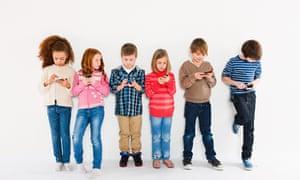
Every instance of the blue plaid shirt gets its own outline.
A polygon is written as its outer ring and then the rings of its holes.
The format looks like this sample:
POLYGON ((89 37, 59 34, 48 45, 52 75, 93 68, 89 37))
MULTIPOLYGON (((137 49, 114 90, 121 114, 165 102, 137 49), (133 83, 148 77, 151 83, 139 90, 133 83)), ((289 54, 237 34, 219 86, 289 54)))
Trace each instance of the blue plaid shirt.
POLYGON ((116 99, 115 104, 115 115, 128 116, 134 116, 141 115, 142 113, 142 94, 144 93, 145 87, 144 83, 145 79, 145 70, 142 69, 136 66, 129 74, 125 71, 123 67, 122 66, 111 70, 110 82, 110 86, 111 92, 115 94, 116 99), (130 87, 126 86, 121 90, 117 92, 117 88, 121 83, 124 79, 127 79, 129 83, 135 81, 142 87, 142 91, 137 91, 134 87, 130 87))

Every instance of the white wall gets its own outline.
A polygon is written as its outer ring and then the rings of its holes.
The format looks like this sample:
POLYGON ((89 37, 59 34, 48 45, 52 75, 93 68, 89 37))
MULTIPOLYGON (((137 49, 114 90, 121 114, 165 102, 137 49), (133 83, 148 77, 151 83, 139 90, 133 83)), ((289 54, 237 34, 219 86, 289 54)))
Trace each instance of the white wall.
MULTIPOLYGON (((229 88, 221 82, 221 71, 229 58, 238 54, 241 45, 245 40, 253 38, 259 40, 263 46, 264 53, 262 61, 263 65, 262 81, 257 90, 257 105, 254 154, 255 160, 263 162, 283 156, 282 160, 292 159, 299 150, 299 112, 299 87, 297 79, 299 75, 299 60, 298 56, 300 37, 299 32, 299 12, 296 5, 296 0, 275 1, 259 0, 232 0, 222 1, 188 0, 184 1, 162 0, 141 1, 137 0, 118 1, 114 0, 104 1, 90 0, 82 1, 72 0, 68 1, 54 0, 49 1, 29 0, 25 1, 4 0, 0 1, 0 35, 1 114, 0 137, 1 141, 0 158, 16 158, 20 157, 31 159, 38 157, 53 160, 48 122, 45 107, 42 106, 43 98, 37 87, 42 73, 41 64, 37 57, 39 43, 47 36, 57 34, 66 37, 71 43, 75 51, 76 61, 74 67, 77 71, 80 67, 81 55, 86 48, 91 47, 97 48, 103 53, 107 72, 121 63, 120 56, 120 46, 126 42, 134 42, 138 48, 138 57, 137 64, 149 72, 152 54, 156 48, 165 48, 169 53, 177 82, 176 104, 172 132, 172 158, 181 160, 182 146, 182 138, 184 126, 183 109, 184 102, 183 92, 178 83, 178 71, 182 62, 189 58, 188 48, 192 40, 197 37, 205 38, 209 46, 209 55, 207 59, 213 64, 217 78, 217 84, 213 91, 211 101, 213 109, 213 124, 212 129, 214 136, 217 154, 221 161, 238 161, 240 157, 240 138, 235 136, 231 132, 231 125, 233 117, 233 108, 229 101, 229 88)), ((111 95, 105 99, 106 104, 105 109, 106 113, 102 131, 103 137, 103 159, 118 159, 118 125, 114 113, 114 96, 111 95)), ((144 108, 142 138, 142 150, 145 159, 150 159, 151 153, 150 125, 148 118, 147 99, 144 95, 144 108)), ((201 139, 198 132, 194 149, 195 158, 204 159, 204 155, 201 139)), ((89 133, 85 140, 86 158, 90 159, 91 154, 90 150, 89 133)), ((71 130, 73 130, 77 99, 74 99, 74 106, 71 130)))

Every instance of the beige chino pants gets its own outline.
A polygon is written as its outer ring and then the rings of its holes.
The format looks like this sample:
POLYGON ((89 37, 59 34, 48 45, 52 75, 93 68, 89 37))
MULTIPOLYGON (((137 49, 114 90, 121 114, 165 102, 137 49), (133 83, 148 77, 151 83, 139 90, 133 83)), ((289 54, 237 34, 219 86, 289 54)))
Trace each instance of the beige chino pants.
POLYGON ((119 124, 119 130, 120 128, 119 135, 120 139, 119 140, 119 147, 121 152, 127 152, 132 153, 141 152, 141 134, 142 120, 142 116, 140 115, 136 116, 117 116, 119 124), (131 149, 132 151, 129 150, 131 149))

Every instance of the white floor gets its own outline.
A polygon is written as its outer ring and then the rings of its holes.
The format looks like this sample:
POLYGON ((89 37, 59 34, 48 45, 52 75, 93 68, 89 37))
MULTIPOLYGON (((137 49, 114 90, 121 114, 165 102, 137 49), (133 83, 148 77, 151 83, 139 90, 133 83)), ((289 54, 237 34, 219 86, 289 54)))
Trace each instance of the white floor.
MULTIPOLYGON (((131 159, 129 162, 128 167, 124 168, 118 167, 118 159, 115 160, 104 160, 102 164, 101 175, 96 179, 103 179, 111 180, 122 179, 134 180, 173 179, 178 179, 182 180, 186 178, 190 180, 195 179, 202 179, 217 180, 221 179, 230 180, 282 180, 299 180, 300 176, 298 172, 297 163, 293 162, 287 163, 280 163, 280 160, 266 163, 255 163, 255 168, 251 171, 245 171, 242 167, 240 162, 223 162, 224 167, 224 171, 218 171, 211 168, 206 162, 202 161, 193 160, 193 170, 184 170, 181 164, 181 160, 174 160, 175 168, 169 169, 162 165, 161 169, 153 169, 151 165, 152 161, 150 160, 144 160, 144 167, 135 167, 131 159)), ((74 170, 71 172, 66 171, 56 172, 54 170, 54 163, 47 160, 35 160, 34 158, 31 160, 24 158, 24 160, 19 160, 9 161, 5 160, 0 162, 0 167, 1 171, 0 176, 0 180, 17 180, 21 179, 30 180, 67 180, 65 179, 79 180, 88 178, 88 174, 80 174, 76 169, 74 163, 74 170)), ((86 163, 87 170, 90 170, 90 163, 86 163)))

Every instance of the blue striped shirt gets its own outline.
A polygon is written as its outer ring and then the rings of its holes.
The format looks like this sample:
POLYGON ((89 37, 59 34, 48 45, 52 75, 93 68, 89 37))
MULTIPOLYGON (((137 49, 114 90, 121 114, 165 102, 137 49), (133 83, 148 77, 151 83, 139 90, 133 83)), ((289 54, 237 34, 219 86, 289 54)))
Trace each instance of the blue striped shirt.
MULTIPOLYGON (((262 73, 261 66, 261 61, 249 62, 245 59, 241 59, 238 54, 238 56, 231 58, 227 63, 222 73, 222 77, 228 77, 235 81, 237 81, 245 83, 249 83, 256 79, 261 77, 261 71, 262 73)), ((232 85, 230 87, 230 93, 233 94, 242 94, 252 92, 256 90, 252 89, 239 89, 232 85)))
POLYGON ((142 113, 142 94, 144 93, 145 89, 145 71, 136 66, 130 73, 127 73, 123 67, 122 66, 111 70, 110 82, 110 86, 111 92, 115 94, 116 101, 115 102, 115 115, 128 116, 134 116, 141 115, 142 113), (117 87, 121 84, 124 79, 127 79, 128 82, 132 82, 135 81, 142 87, 142 91, 137 91, 134 87, 130 87, 126 86, 121 90, 117 92, 117 87))

